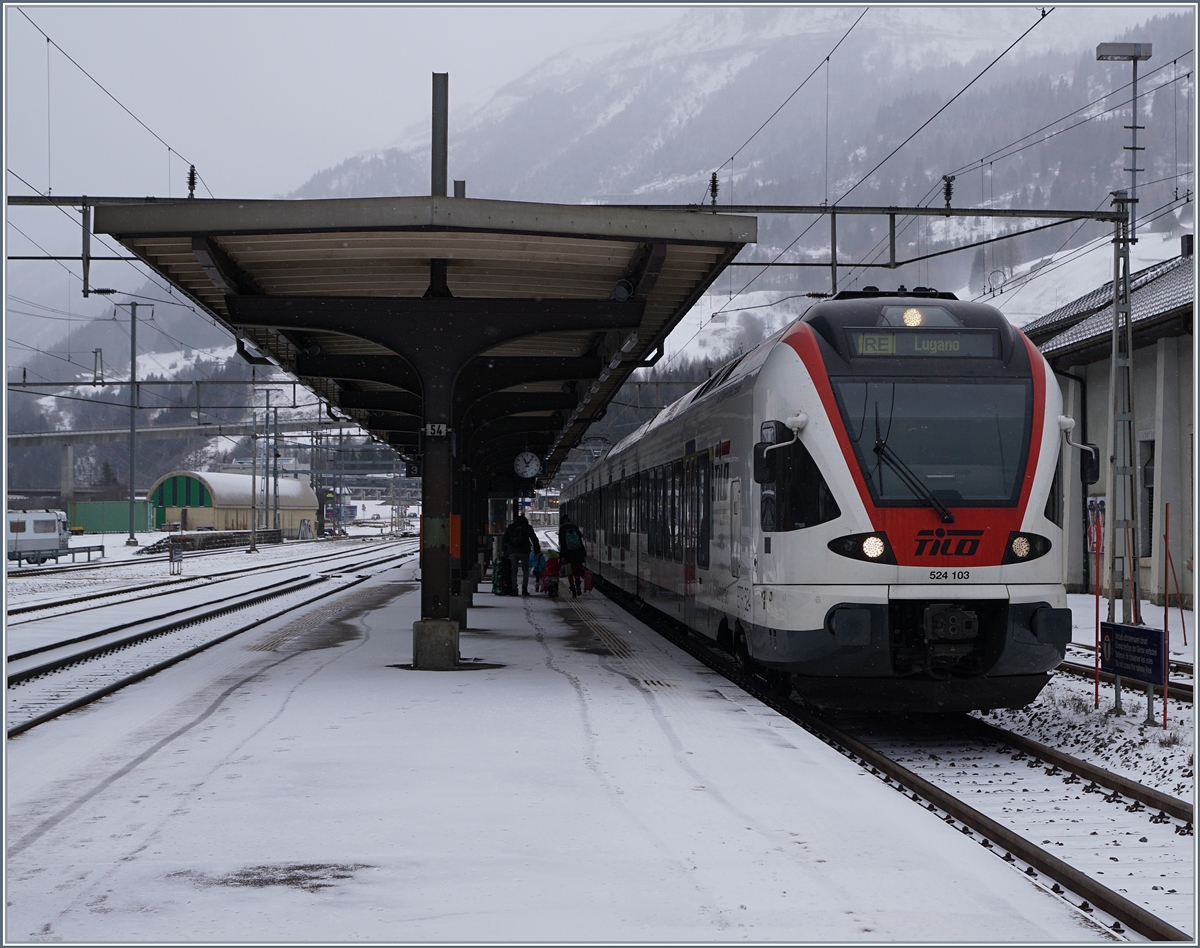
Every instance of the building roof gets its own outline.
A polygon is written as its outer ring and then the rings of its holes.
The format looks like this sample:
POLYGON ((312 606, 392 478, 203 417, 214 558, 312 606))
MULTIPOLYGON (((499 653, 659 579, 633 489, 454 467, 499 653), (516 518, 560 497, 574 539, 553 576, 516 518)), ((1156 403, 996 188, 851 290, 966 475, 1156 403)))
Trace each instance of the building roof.
MULTIPOLYGON (((1022 331, 1033 341, 1039 345, 1099 311, 1106 308, 1111 309, 1112 301, 1112 280, 1086 294, 1023 326, 1022 331)), ((1177 257, 1151 265, 1131 275, 1131 288, 1135 294, 1139 289, 1180 264, 1186 258, 1177 257)))
POLYGON ((485 461, 491 448, 510 454, 539 439, 550 452, 548 471, 563 459, 638 364, 660 350, 666 336, 734 256, 757 236, 756 218, 704 211, 654 210, 604 205, 574 206, 477 199, 420 196, 323 200, 204 200, 95 203, 95 233, 112 235, 171 284, 377 436, 399 448, 419 450, 425 395, 412 359, 383 340, 399 331, 435 344, 434 334, 456 324, 459 309, 491 320, 476 341, 475 358, 455 382, 455 427, 463 458, 485 461), (539 330, 516 328, 536 321, 534 310, 546 310, 539 330), (578 314, 596 312, 590 322, 578 314))
MULTIPOLYGON (((1112 280, 1023 327, 1023 332, 1033 340, 1048 359, 1061 364, 1076 364, 1104 358, 1108 350, 1112 329, 1112 280)), ((1131 280, 1131 306, 1135 345, 1148 344, 1161 335, 1191 333, 1195 291, 1194 257, 1190 254, 1169 259, 1133 274, 1131 280)))
MULTIPOLYGON (((205 472, 178 470, 163 475, 154 482, 147 493, 148 498, 160 484, 173 477, 180 476, 191 477, 203 484, 211 492, 214 508, 249 508, 251 504, 252 476, 248 474, 205 472)), ((315 510, 318 506, 317 498, 309 484, 296 478, 280 477, 279 482, 279 504, 281 508, 315 510)), ((259 493, 262 497, 261 482, 265 479, 261 475, 256 479, 260 482, 259 493)), ((272 505, 274 502, 275 488, 272 482, 271 489, 272 505)))

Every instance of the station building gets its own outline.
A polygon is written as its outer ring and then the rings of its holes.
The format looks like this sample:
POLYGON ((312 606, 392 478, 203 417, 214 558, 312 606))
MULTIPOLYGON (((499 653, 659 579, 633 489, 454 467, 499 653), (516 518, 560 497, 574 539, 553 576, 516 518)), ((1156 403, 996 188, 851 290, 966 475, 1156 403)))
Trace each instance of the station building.
MULTIPOLYGON (((1194 582, 1193 529, 1194 464, 1193 368, 1194 266, 1192 235, 1183 235, 1181 255, 1133 273, 1131 282, 1133 344, 1134 428, 1138 444, 1136 457, 1142 597, 1161 606, 1166 565, 1163 538, 1166 507, 1169 503, 1171 551, 1185 608, 1192 608, 1194 582)), ((1111 341, 1113 317, 1112 281, 1022 327, 1053 367, 1062 389, 1065 413, 1077 421, 1071 440, 1096 444, 1100 450, 1100 480, 1087 486, 1080 480, 1079 451, 1064 447, 1061 470, 1063 475, 1064 579, 1069 592, 1089 592, 1095 589, 1095 539, 1102 531, 1109 459, 1108 431, 1111 341)), ((1101 586, 1107 592, 1107 575, 1101 586)))
MULTIPOLYGON (((260 476, 255 478, 247 474, 183 471, 175 471, 158 478, 146 495, 153 506, 155 527, 177 522, 185 530, 250 530, 252 514, 252 488, 256 487, 260 526, 273 527, 273 513, 275 505, 275 484, 260 476)), ((311 487, 301 479, 281 477, 278 482, 280 521, 283 538, 290 539, 314 535, 318 511, 317 497, 311 487)))

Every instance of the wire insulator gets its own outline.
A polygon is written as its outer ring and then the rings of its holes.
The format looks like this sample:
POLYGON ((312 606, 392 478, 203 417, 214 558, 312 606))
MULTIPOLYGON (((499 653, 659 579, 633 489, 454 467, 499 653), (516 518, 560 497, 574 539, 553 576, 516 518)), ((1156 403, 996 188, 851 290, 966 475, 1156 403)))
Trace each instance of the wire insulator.
POLYGON ((953 175, 942 175, 944 199, 946 208, 950 208, 953 189, 953 183, 957 177, 953 175))
POLYGON ((711 198, 711 203, 714 207, 717 202, 717 197, 719 190, 719 183, 717 173, 715 170, 710 177, 709 190, 711 198))
POLYGON ((194 164, 190 166, 187 179, 188 189, 188 199, 194 199, 194 193, 197 182, 197 172, 194 164))

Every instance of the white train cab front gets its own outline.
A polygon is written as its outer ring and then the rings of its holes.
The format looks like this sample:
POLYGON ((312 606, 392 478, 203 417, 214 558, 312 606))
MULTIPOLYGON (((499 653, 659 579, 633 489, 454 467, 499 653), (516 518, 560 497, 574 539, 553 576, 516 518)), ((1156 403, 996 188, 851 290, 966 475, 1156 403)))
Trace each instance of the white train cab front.
POLYGON ((919 706, 922 681, 936 683, 927 691, 943 695, 936 706, 1004 706, 1032 699, 1063 655, 1071 624, 1061 580, 1062 529, 1054 520, 1060 396, 1048 366, 1031 343, 990 307, 942 299, 917 300, 874 296, 847 303, 820 304, 787 332, 764 365, 755 389, 754 490, 747 513, 754 521, 752 620, 746 643, 754 659, 807 679, 896 677, 908 681, 907 698, 919 706))

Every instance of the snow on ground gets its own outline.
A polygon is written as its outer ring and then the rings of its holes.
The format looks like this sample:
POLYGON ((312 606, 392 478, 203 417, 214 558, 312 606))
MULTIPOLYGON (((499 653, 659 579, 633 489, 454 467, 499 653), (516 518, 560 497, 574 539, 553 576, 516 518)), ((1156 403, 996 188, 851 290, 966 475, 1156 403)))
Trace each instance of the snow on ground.
POLYGON ((232 640, 144 682, 8 742, 6 938, 23 941, 566 941, 1104 941, 1095 923, 981 847, 723 680, 594 594, 581 603, 477 594, 461 649, 474 667, 447 673, 405 671, 420 597, 409 566, 377 577, 313 616, 264 629, 254 640, 232 640))
POLYGON ((1123 686, 1124 716, 1113 715, 1114 687, 1101 682, 1098 708, 1095 704, 1095 683, 1079 677, 1059 673, 1032 704, 1022 709, 993 711, 984 720, 1189 802, 1195 799, 1195 724, 1192 704, 1170 700, 1167 731, 1162 730, 1162 697, 1155 699, 1156 726, 1145 726, 1146 706, 1144 686, 1123 686))
MULTIPOLYGON (((106 559, 93 558, 93 568, 55 570, 52 563, 38 569, 40 574, 21 575, 25 569, 9 566, 6 579, 6 603, 18 605, 37 600, 49 594, 55 599, 77 592, 81 593, 171 579, 166 553, 135 555, 140 549, 165 537, 164 533, 136 534, 140 544, 137 548, 124 546, 125 533, 116 537, 116 542, 106 544, 106 559)), ((249 555, 245 547, 232 548, 213 553, 185 554, 182 579, 240 568, 254 564, 268 565, 320 555, 322 551, 340 552, 366 540, 364 535, 340 540, 287 541, 281 544, 263 544, 258 546, 258 554, 249 555)), ((70 559, 64 559, 59 566, 70 567, 70 559)), ((87 564, 81 559, 78 564, 84 568, 87 564)))
MULTIPOLYGON (((1032 704, 1023 709, 994 711, 986 720, 1167 793, 1192 801, 1195 793, 1195 723, 1193 705, 1171 699, 1166 732, 1162 731, 1162 698, 1155 698, 1156 726, 1145 726, 1146 704, 1144 685, 1126 681, 1123 687, 1124 716, 1113 715, 1114 686, 1100 683, 1098 708, 1095 704, 1095 682, 1060 672, 1032 704)), ((1095 634, 1095 598, 1085 594, 1070 594, 1067 599, 1073 615, 1073 642, 1093 646, 1095 634)), ((1196 646, 1192 610, 1184 610, 1182 622, 1186 624, 1188 644, 1184 646, 1179 609, 1171 608, 1171 658, 1194 663, 1196 646)), ((1141 605, 1144 624, 1153 628, 1162 628, 1163 609, 1144 600, 1141 605)), ((1093 655, 1072 654, 1068 657, 1088 665, 1093 661, 1093 655)), ((1101 621, 1107 616, 1107 599, 1101 599, 1101 621)))

